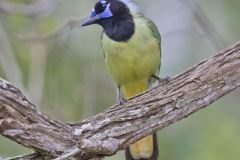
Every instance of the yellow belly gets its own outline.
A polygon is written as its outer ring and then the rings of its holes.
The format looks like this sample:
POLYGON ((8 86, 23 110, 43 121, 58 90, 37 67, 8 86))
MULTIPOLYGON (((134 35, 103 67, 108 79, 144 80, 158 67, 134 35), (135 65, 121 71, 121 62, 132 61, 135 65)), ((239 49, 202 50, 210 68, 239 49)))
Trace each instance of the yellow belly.
POLYGON ((126 85, 124 84, 135 82, 143 79, 147 79, 158 71, 160 64, 160 49, 158 40, 154 39, 149 29, 140 29, 146 27, 139 25, 131 39, 126 42, 117 42, 112 40, 104 34, 102 38, 102 44, 105 55, 105 59, 108 70, 114 82, 118 85, 126 85))

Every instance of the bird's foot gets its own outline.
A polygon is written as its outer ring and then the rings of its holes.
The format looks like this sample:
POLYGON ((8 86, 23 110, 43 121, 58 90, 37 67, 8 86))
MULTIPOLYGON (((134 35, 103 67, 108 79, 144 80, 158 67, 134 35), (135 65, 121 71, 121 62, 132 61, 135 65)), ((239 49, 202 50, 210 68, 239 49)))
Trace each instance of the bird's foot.
POLYGON ((158 81, 159 84, 164 83, 169 83, 171 79, 171 77, 161 78, 155 75, 154 75, 151 77, 158 81))
POLYGON ((120 99, 116 102, 118 103, 116 104, 121 105, 125 103, 126 101, 127 103, 127 99, 123 98, 120 99))

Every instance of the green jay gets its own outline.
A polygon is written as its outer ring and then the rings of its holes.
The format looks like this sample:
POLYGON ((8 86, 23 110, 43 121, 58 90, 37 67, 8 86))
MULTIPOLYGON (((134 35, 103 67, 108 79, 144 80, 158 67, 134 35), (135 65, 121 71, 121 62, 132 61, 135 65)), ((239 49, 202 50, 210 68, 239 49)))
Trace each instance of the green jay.
MULTIPOLYGON (((118 88, 118 103, 120 103, 122 98, 128 99, 147 90, 151 86, 149 85, 154 79, 158 78, 161 62, 161 38, 158 30, 155 24, 151 20, 144 16, 137 6, 130 0, 99 0, 92 11, 90 18, 84 21, 83 26, 94 24, 102 25, 103 31, 101 41, 107 68, 111 78, 118 88)), ((132 144, 125 149, 125 154, 126 160, 158 160, 158 149, 156 132, 132 144)))

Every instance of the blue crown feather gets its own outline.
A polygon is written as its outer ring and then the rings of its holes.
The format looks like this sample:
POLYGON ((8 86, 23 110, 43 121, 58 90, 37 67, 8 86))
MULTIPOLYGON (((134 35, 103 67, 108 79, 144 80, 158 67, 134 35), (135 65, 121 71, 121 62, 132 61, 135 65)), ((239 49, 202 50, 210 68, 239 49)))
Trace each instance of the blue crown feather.
MULTIPOLYGON (((113 16, 113 15, 110 9, 110 3, 108 3, 108 5, 106 0, 100 0, 101 4, 105 7, 105 10, 101 13, 99 15, 100 18, 109 18, 113 16)), ((95 10, 94 8, 91 13, 91 17, 93 17, 97 15, 96 11, 95 10)))
POLYGON ((106 7, 104 11, 103 12, 99 14, 101 18, 108 18, 113 16, 113 15, 110 9, 110 2, 106 7))

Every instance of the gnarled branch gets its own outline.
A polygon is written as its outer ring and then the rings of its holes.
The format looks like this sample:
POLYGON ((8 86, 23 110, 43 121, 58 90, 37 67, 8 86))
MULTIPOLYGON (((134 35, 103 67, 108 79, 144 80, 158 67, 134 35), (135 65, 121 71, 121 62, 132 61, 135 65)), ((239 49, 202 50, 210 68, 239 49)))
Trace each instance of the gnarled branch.
POLYGON ((19 90, 4 80, 0 80, 0 133, 4 136, 9 138, 27 147, 32 148, 40 154, 39 156, 33 156, 28 159, 36 159, 39 157, 56 158, 63 155, 67 155, 78 156, 82 159, 89 159, 93 157, 99 157, 112 155, 134 142, 149 134, 166 127, 178 121, 207 106, 236 88, 240 85, 240 42, 228 48, 211 58, 202 62, 181 74, 172 78, 169 82, 165 82, 145 93, 132 98, 122 105, 116 105, 109 108, 108 110, 81 122, 73 123, 65 123, 55 120, 39 111, 32 103, 25 98, 19 90))

